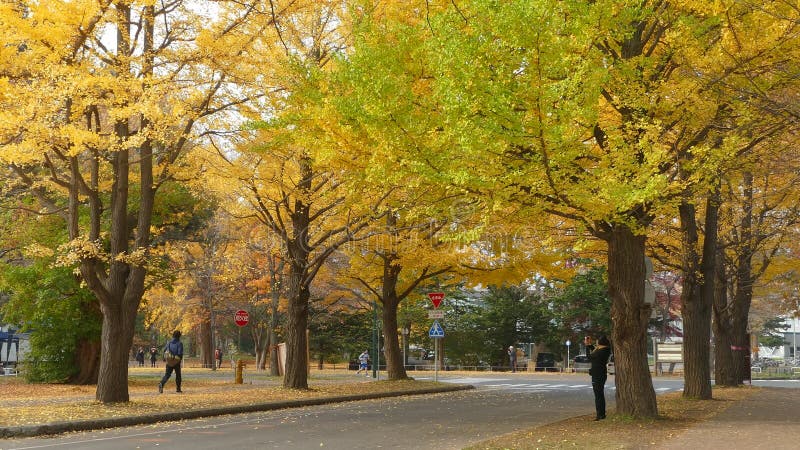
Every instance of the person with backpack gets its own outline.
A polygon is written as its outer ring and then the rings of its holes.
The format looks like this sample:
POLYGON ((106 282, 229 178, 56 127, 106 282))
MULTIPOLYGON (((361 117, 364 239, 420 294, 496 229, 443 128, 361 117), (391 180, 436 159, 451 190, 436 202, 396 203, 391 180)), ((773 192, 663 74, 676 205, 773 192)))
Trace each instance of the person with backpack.
POLYGON ((165 384, 171 376, 173 371, 175 371, 176 377, 176 392, 181 393, 181 384, 182 380, 181 375, 181 364, 183 357, 183 345, 180 340, 181 332, 177 330, 173 332, 173 339, 167 343, 164 349, 164 360, 166 363, 166 371, 164 376, 158 384, 158 389, 159 393, 163 393, 163 388, 165 384))

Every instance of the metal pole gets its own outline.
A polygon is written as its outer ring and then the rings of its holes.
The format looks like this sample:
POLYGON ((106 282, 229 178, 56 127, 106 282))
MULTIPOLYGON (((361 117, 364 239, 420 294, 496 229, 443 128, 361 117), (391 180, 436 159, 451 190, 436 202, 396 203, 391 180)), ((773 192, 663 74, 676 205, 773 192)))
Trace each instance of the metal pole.
POLYGON ((434 349, 435 355, 434 359, 435 373, 435 381, 438 382, 439 356, 440 358, 439 347, 439 338, 434 338, 434 349))
POLYGON ((657 369, 657 335, 658 334, 654 333, 653 338, 653 372, 654 376, 658 376, 657 369))

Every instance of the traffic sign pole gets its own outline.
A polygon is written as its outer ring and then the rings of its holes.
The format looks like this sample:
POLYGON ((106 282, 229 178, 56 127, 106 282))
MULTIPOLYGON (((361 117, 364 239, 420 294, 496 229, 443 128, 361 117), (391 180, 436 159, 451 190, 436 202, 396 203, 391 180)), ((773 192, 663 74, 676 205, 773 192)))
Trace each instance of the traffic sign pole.
POLYGON ((434 342, 435 344, 434 348, 435 354, 435 358, 434 362, 435 368, 435 376, 434 381, 438 383, 439 356, 440 358, 439 347, 439 343, 440 339, 436 338, 434 338, 434 342))

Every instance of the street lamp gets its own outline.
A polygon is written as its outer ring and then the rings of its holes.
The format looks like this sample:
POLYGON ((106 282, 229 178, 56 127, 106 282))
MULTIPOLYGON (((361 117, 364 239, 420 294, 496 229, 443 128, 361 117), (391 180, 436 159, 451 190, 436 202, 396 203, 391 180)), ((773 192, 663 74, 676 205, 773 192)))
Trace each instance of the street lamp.
POLYGON ((566 367, 567 371, 569 371, 570 361, 570 348, 571 342, 570 340, 566 340, 565 345, 566 343, 567 351, 567 356, 566 367))

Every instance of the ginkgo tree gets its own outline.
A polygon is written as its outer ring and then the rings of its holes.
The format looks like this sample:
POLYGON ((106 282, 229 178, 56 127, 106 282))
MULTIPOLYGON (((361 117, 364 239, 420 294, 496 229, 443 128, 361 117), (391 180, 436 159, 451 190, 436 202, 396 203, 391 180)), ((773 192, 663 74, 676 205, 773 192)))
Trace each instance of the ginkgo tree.
POLYGON ((270 51, 255 43, 275 30, 275 21, 293 3, 218 1, 175 1, 67 0, 40 2, 17 1, 0 3, 0 105, 0 159, 37 195, 67 199, 69 242, 60 249, 62 264, 78 269, 82 281, 95 295, 103 315, 102 348, 96 399, 102 402, 128 401, 127 357, 150 263, 152 212, 162 186, 174 179, 175 167, 197 138, 236 128, 236 113, 245 109, 245 103, 269 90, 268 81, 254 76, 253 67, 264 63, 270 51))
POLYGON ((345 46, 349 23, 344 2, 337 1, 309 2, 276 25, 281 35, 272 43, 279 50, 274 56, 279 63, 263 69, 282 66, 280 73, 270 73, 270 78, 280 84, 281 90, 262 99, 261 105, 269 105, 260 117, 253 117, 252 132, 248 139, 239 140, 232 151, 226 152, 212 146, 200 148, 194 153, 197 166, 207 175, 204 188, 221 199, 233 215, 254 217, 270 233, 279 238, 288 272, 286 291, 288 300, 285 331, 287 348, 284 386, 301 389, 308 388, 307 336, 308 315, 312 284, 329 257, 347 243, 364 237, 369 224, 386 214, 382 207, 386 194, 370 195, 359 192, 359 182, 364 180, 358 168, 361 162, 347 156, 344 149, 324 137, 318 124, 320 87, 334 55, 345 46))
MULTIPOLYGON (((439 183, 443 188, 479 196, 492 211, 514 205, 532 221, 551 215, 561 217, 578 229, 606 243, 617 378, 617 411, 644 418, 658 415, 646 357, 646 330, 652 307, 644 301, 645 245, 649 226, 656 217, 675 217, 676 206, 686 192, 706 192, 718 167, 736 156, 736 130, 727 130, 717 145, 706 135, 721 109, 714 96, 704 95, 705 82, 692 71, 695 56, 716 44, 715 26, 723 19, 725 9, 705 2, 609 1, 589 2, 461 2, 456 6, 433 2, 420 3, 421 10, 434 3, 423 22, 365 21, 352 55, 348 56, 350 79, 346 112, 358 118, 376 139, 391 143, 392 153, 375 164, 396 171, 413 172, 439 183)), ((697 391, 709 393, 706 362, 697 366, 697 391)), ((710 309, 697 319, 698 337, 709 327, 710 309)))

